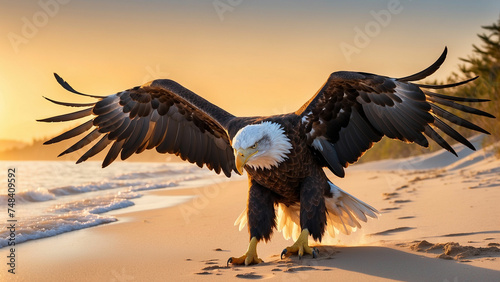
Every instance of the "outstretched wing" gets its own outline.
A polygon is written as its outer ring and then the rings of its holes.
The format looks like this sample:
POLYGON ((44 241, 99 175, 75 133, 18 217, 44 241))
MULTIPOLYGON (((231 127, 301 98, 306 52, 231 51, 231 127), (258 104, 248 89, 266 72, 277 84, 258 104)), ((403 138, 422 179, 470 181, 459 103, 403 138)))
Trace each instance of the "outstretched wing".
POLYGON ((410 81, 420 80, 434 73, 444 61, 447 51, 446 47, 439 59, 432 65, 426 69, 413 75, 401 78, 391 78, 368 73, 352 72, 333 72, 322 88, 300 109, 295 113, 302 117, 303 124, 306 128, 309 143, 317 150, 324 159, 325 163, 337 176, 344 177, 344 168, 358 160, 365 151, 384 136, 427 147, 428 143, 426 136, 437 142, 441 146, 456 155, 452 147, 436 132, 436 128, 457 141, 474 150, 473 144, 442 120, 444 119, 455 124, 484 133, 490 134, 480 127, 443 109, 440 105, 446 106, 465 112, 488 117, 494 117, 485 112, 454 102, 483 102, 489 100, 455 97, 434 93, 427 90, 454 87, 468 82, 476 78, 458 83, 445 85, 424 85, 411 83, 410 81))
POLYGON ((97 140, 95 144, 83 154, 77 163, 83 162, 111 145, 102 165, 104 168, 110 164, 120 155, 123 161, 135 153, 140 153, 145 150, 154 148, 160 153, 169 153, 178 155, 183 159, 196 164, 201 167, 205 164, 208 168, 219 174, 222 170, 226 176, 230 176, 232 171, 236 171, 233 152, 228 135, 224 127, 234 116, 205 100, 172 80, 156 80, 142 86, 130 89, 108 96, 99 96, 84 94, 75 90, 55 73, 57 81, 67 90, 76 94, 99 99, 93 103, 80 104, 60 102, 45 98, 50 101, 57 104, 70 107, 81 107, 85 109, 70 113, 41 120, 43 122, 57 122, 74 120, 86 117, 91 118, 78 126, 44 143, 51 144, 80 135, 85 135, 82 139, 60 154, 60 156, 80 149, 97 140))

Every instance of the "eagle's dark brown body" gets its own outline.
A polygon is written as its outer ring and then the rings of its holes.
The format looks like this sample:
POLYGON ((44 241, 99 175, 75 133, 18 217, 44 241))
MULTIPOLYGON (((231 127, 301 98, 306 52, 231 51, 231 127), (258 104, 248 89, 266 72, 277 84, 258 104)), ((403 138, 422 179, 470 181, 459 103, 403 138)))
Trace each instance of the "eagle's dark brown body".
POLYGON ((250 237, 269 240, 275 226, 275 206, 278 202, 288 206, 301 203, 301 228, 308 228, 314 239, 320 240, 324 232, 324 226, 326 222, 326 211, 324 197, 331 194, 327 182, 328 180, 322 168, 318 163, 317 159, 307 142, 307 138, 305 128, 301 123, 300 117, 294 114, 289 114, 256 121, 257 122, 270 121, 282 125, 286 135, 290 137, 293 147, 289 154, 287 159, 278 166, 271 169, 255 169, 250 166, 245 166, 250 182, 250 187, 248 203, 248 213, 250 237))

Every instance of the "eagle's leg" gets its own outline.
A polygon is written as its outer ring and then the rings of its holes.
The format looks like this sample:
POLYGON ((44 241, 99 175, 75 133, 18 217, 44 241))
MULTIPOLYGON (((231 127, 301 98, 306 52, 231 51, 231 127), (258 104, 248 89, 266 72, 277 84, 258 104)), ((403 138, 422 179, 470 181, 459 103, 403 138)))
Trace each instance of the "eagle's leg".
POLYGON ((321 181, 324 174, 322 171, 315 171, 302 182, 300 190, 300 222, 302 231, 298 239, 292 246, 285 248, 281 254, 281 259, 284 256, 289 256, 293 253, 297 253, 300 259, 304 253, 310 254, 315 258, 318 254, 317 248, 311 248, 308 244, 308 238, 310 234, 314 238, 312 239, 321 241, 322 236, 324 233, 326 225, 326 210, 324 196, 324 192, 328 185, 326 181, 321 181))
POLYGON ((237 264, 243 264, 247 265, 259 263, 263 261, 257 256, 256 246, 259 241, 263 239, 266 241, 269 240, 275 226, 275 218, 274 201, 275 197, 273 192, 252 180, 251 179, 248 200, 248 212, 247 216, 248 220, 248 225, 250 236, 250 243, 247 251, 242 257, 232 257, 228 259, 228 263, 237 264))
POLYGON ((291 246, 284 249, 281 254, 281 259, 284 256, 288 257, 289 256, 295 253, 297 253, 300 260, 304 253, 309 254, 313 256, 313 258, 316 258, 319 252, 317 248, 313 248, 309 247, 308 242, 309 232, 307 228, 303 229, 299 237, 295 243, 291 246))
POLYGON ((257 264, 263 262, 263 260, 258 257, 256 248, 258 241, 256 237, 252 237, 249 244, 247 252, 242 256, 240 257, 230 257, 227 262, 227 264, 232 263, 232 264, 241 265, 245 264, 246 265, 257 264))

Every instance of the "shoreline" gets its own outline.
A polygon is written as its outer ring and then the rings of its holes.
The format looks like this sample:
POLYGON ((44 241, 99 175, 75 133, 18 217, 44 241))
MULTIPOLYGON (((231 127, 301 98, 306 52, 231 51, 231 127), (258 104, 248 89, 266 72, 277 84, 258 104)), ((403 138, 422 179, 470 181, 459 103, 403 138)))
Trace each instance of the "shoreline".
MULTIPOLYGON (((351 171, 345 179, 334 179, 338 186, 380 210, 383 215, 377 220, 371 220, 355 233, 333 239, 332 245, 320 247, 319 259, 293 257, 281 260, 279 254, 283 248, 294 242, 284 240, 282 234, 275 231, 270 242, 258 244, 258 254, 266 263, 247 267, 241 266, 225 268, 228 257, 242 255, 246 250, 249 238, 246 228, 240 232, 233 223, 246 205, 248 185, 246 180, 227 181, 195 188, 182 187, 148 191, 144 197, 184 196, 192 197, 179 205, 138 211, 125 211, 112 215, 118 218, 117 222, 71 232, 52 237, 23 243, 15 250, 20 262, 14 276, 2 270, 0 278, 7 281, 49 281, 66 280, 85 281, 182 280, 251 278, 256 279, 273 278, 328 279, 335 275, 336 279, 349 280, 368 279, 378 281, 394 279, 399 280, 472 280, 492 281, 500 279, 499 255, 493 254, 459 260, 440 259, 436 253, 417 252, 404 245, 425 239, 431 243, 457 242, 464 246, 486 247, 488 243, 500 243, 500 231, 494 222, 499 209, 494 202, 500 195, 498 189, 470 189, 471 183, 456 179, 457 172, 438 177, 429 172, 405 172, 351 171), (445 199, 458 205, 484 203, 476 208, 471 216, 468 209, 457 210, 448 205, 434 206, 435 202, 445 199), (399 193, 388 200, 384 193, 399 193), (411 183, 404 189, 398 184, 411 183), (474 218, 477 222, 464 225, 474 218), (423 180, 410 182, 418 177, 423 180)), ((1 249, 0 257, 6 258, 7 250, 1 249)))

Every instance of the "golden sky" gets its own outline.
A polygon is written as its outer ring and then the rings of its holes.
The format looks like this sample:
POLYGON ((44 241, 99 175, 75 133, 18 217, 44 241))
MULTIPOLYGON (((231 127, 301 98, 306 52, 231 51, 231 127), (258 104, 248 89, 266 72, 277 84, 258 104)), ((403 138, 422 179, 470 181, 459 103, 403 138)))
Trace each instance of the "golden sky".
POLYGON ((57 84, 51 73, 57 72, 78 91, 99 95, 112 94, 156 78, 171 78, 235 115, 266 115, 294 111, 312 96, 332 72, 340 70, 354 70, 398 77, 409 75, 426 67, 438 57, 446 45, 449 49, 448 60, 434 78, 443 79, 458 68, 459 58, 470 54, 472 43, 478 43, 476 34, 482 31, 480 26, 490 24, 497 20, 500 12, 500 1, 430 1, 393 0, 379 1, 276 1, 220 0, 197 1, 63 0, 14 1, 0 0, 2 9, 0 51, 0 139, 13 139, 25 141, 52 136, 71 126, 67 124, 41 124, 34 120, 68 112, 63 108, 44 100, 42 96, 69 102, 84 102, 90 99, 70 94, 57 84))

